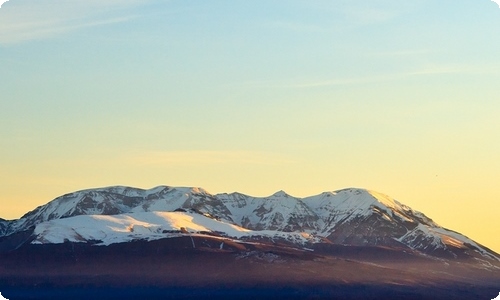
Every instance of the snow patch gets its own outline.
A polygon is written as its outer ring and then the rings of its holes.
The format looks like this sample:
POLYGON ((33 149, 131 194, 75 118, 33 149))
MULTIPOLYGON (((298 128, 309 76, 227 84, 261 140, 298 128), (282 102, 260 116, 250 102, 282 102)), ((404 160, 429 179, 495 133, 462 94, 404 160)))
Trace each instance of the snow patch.
POLYGON ((196 213, 174 212, 143 212, 110 216, 96 215, 85 215, 48 221, 37 225, 34 232, 37 238, 31 243, 36 244, 75 242, 100 241, 99 245, 105 245, 136 240, 154 240, 177 236, 181 234, 197 234, 203 232, 223 233, 227 236, 238 239, 243 237, 248 238, 262 236, 273 239, 277 238, 296 243, 304 244, 315 239, 312 235, 300 232, 283 232, 271 230, 254 231, 224 222, 212 219, 196 213))

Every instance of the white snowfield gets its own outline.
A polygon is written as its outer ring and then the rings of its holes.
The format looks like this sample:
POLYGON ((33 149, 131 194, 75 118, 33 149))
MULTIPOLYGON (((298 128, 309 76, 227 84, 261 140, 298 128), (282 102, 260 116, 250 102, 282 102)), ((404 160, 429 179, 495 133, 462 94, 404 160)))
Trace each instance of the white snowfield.
MULTIPOLYGON (((57 244, 67 242, 77 242, 98 241, 97 245, 107 245, 138 240, 155 240, 172 237, 176 237, 186 234, 198 234, 202 232, 214 232, 235 239, 260 236, 271 238, 280 238, 302 244, 319 241, 318 237, 326 237, 326 234, 316 233, 315 235, 305 232, 285 232, 274 230, 251 230, 235 225, 213 219, 197 213, 181 212, 142 212, 116 215, 84 215, 61 219, 56 219, 38 224, 35 229, 36 239, 31 243, 36 244, 57 244)), ((464 243, 476 245, 474 241, 455 233, 442 228, 433 228, 420 224, 413 231, 409 231, 406 235, 400 238, 401 241, 410 239, 423 232, 434 239, 432 243, 438 246, 453 246, 458 248, 463 247, 464 243)))
POLYGON ((196 213, 180 212, 142 212, 109 216, 105 215, 82 215, 69 218, 52 220, 36 225, 35 231, 36 239, 31 243, 36 244, 75 242, 99 241, 98 245, 107 245, 115 243, 128 242, 134 240, 154 240, 186 234, 197 234, 201 232, 207 232, 222 233, 226 236, 237 239, 244 237, 259 236, 264 236, 272 238, 284 238, 291 241, 304 243, 313 237, 306 233, 271 231, 273 230, 254 231, 213 219, 196 213))

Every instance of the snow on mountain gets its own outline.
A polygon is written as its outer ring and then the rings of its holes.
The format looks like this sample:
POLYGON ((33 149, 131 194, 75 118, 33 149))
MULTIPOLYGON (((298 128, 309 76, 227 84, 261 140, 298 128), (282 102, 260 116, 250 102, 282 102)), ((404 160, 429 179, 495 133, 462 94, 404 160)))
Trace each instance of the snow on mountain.
POLYGON ((281 191, 267 197, 261 198, 249 196, 237 193, 215 195, 221 200, 231 213, 232 218, 235 223, 247 228, 255 230, 276 230, 289 232, 290 231, 305 231, 319 229, 317 222, 319 218, 305 203, 298 198, 293 197, 281 191))
POLYGON ((148 193, 141 205, 136 206, 130 210, 130 212, 155 211, 172 211, 176 209, 188 209, 203 213, 219 218, 225 219, 232 223, 232 220, 230 212, 220 199, 201 188, 193 188, 165 187, 157 194, 148 193))
POLYGON ((42 223, 36 226, 34 233, 36 237, 32 244, 44 244, 48 243, 57 244, 67 242, 81 242, 94 241, 101 245, 127 242, 135 240, 154 240, 169 237, 176 237, 184 234, 211 233, 237 239, 244 237, 261 236, 272 238, 280 238, 304 244, 308 242, 307 236, 298 233, 282 232, 268 230, 256 232, 231 224, 215 220, 200 214, 184 212, 142 212, 138 213, 124 214, 110 216, 106 215, 83 215, 62 219, 57 219, 42 223))
POLYGON ((355 189, 351 188, 332 192, 326 192, 316 196, 304 198, 303 201, 308 206, 325 222, 325 231, 330 231, 332 227, 340 223, 348 222, 355 218, 362 216, 366 217, 374 213, 376 213, 388 221, 398 221, 412 223, 421 223, 433 226, 437 226, 433 221, 422 214, 414 211, 410 208, 387 196, 379 193, 362 189, 355 189))
POLYGON ((432 220, 420 212, 416 211, 384 194, 363 189, 355 189, 351 188, 332 192, 328 192, 315 196, 304 198, 303 202, 308 206, 320 217, 324 224, 320 231, 312 233, 326 238, 332 242, 337 244, 361 246, 366 245, 375 246, 406 247, 428 254, 455 258, 460 256, 483 257, 500 261, 497 255, 463 235, 441 227, 432 220))
POLYGON ((200 188, 173 187, 161 186, 147 190, 118 186, 112 187, 83 190, 61 196, 57 198, 45 205, 37 207, 36 209, 24 215, 21 219, 11 222, 5 230, 4 235, 11 234, 20 231, 29 229, 39 223, 55 219, 66 218, 81 215, 113 215, 132 212, 159 211, 172 211, 179 208, 190 209, 209 214, 216 214, 221 217, 231 220, 229 212, 219 199, 200 188))
POLYGON ((320 218, 324 224, 318 233, 336 243, 354 245, 369 245, 389 244, 395 246, 401 241, 397 239, 420 224, 424 224, 433 227, 439 226, 421 213, 413 211, 412 209, 385 195, 375 192, 362 189, 351 189, 328 192, 315 196, 304 198, 303 202, 313 210, 320 218))
POLYGON ((499 260, 498 255, 460 234, 443 228, 421 213, 385 195, 364 189, 350 188, 299 199, 280 191, 268 197, 254 197, 238 193, 213 195, 200 188, 160 186, 149 190, 118 186, 79 191, 62 196, 28 213, 18 220, 10 221, 0 220, 0 237, 35 228, 38 243, 66 240, 101 240, 105 243, 122 240, 145 239, 164 237, 163 231, 180 230, 172 222, 178 214, 161 214, 181 209, 192 217, 190 225, 181 227, 196 229, 198 225, 210 231, 221 229, 228 230, 227 235, 237 238, 242 236, 234 233, 234 228, 242 228, 236 232, 245 232, 245 236, 253 235, 276 236, 303 243, 305 237, 309 242, 322 240, 341 245, 408 248, 432 255, 450 257, 476 257, 499 260), (122 227, 135 228, 134 232, 122 227), (111 228, 123 228, 118 231, 111 228))

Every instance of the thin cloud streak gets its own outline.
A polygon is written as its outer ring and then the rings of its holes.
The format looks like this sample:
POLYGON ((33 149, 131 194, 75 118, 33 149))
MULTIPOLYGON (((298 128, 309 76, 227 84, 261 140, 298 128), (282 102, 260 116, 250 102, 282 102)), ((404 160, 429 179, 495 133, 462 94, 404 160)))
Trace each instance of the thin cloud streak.
POLYGON ((358 84, 362 84, 380 82, 400 79, 405 76, 401 74, 397 74, 393 75, 378 76, 368 77, 350 78, 340 79, 336 79, 320 81, 305 83, 297 84, 290 87, 299 88, 314 88, 332 86, 338 86, 358 84))
POLYGON ((50 38, 73 31, 85 28, 93 27, 126 22, 139 17, 137 16, 127 16, 129 17, 124 17, 101 20, 90 21, 73 25, 64 25, 57 23, 46 23, 44 24, 38 23, 18 24, 18 30, 12 31, 8 33, 0 33, 0 43, 7 44, 14 44, 31 40, 37 40, 46 38, 50 38), (13 32, 17 32, 17 34, 13 34, 13 32))
POLYGON ((336 79, 313 82, 298 84, 294 85, 295 88, 310 88, 345 85, 360 84, 383 82, 405 79, 414 76, 425 76, 449 74, 496 74, 500 73, 500 67, 482 67, 460 66, 437 66, 435 67, 427 68, 409 72, 384 75, 378 75, 366 77, 354 78, 336 79))
POLYGON ((131 8, 141 4, 147 3, 147 1, 88 1, 69 2, 52 0, 51 2, 45 1, 31 1, 29 6, 24 4, 12 5, 0 11, 0 43, 5 45, 16 44, 29 41, 50 38, 83 28, 113 24, 126 22, 139 17, 137 13, 129 11, 131 8), (112 14, 105 17, 102 16, 110 11, 112 14))
POLYGON ((371 57, 411 57, 416 56, 427 55, 433 53, 433 51, 426 49, 416 49, 414 50, 401 50, 382 52, 370 52, 365 54, 366 56, 371 57))
POLYGON ((207 151, 201 150, 199 151, 156 151, 146 152, 134 155, 127 159, 135 165, 146 166, 156 165, 160 167, 171 166, 187 166, 231 164, 240 165, 282 165, 295 163, 295 161, 287 158, 280 154, 251 151, 207 151))
POLYGON ((323 30, 320 26, 312 24, 308 24, 304 23, 295 22, 275 21, 277 22, 272 22, 268 24, 270 28, 275 28, 292 31, 297 32, 307 33, 312 32, 319 32, 323 30))
POLYGON ((241 86, 259 88, 287 88, 298 89, 319 88, 333 86, 340 86, 375 83, 386 82, 406 79, 417 76, 425 76, 453 74, 475 75, 480 74, 500 74, 500 66, 491 66, 485 67, 481 66, 453 65, 443 65, 441 66, 434 66, 418 69, 414 71, 410 71, 388 74, 383 74, 360 77, 353 77, 337 78, 313 81, 292 82, 290 81, 287 83, 283 81, 250 81, 242 83, 241 86))
POLYGON ((428 75, 449 74, 498 74, 500 71, 500 66, 490 66, 486 67, 480 66, 456 65, 444 65, 440 66, 434 66, 408 73, 408 75, 413 75, 417 76, 422 75, 428 75))

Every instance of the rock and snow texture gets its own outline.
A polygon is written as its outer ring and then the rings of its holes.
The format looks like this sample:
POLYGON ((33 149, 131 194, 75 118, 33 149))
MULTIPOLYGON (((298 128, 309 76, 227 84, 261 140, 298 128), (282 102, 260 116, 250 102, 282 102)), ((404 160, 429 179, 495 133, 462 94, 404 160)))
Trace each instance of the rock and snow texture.
POLYGON ((280 238, 301 244, 321 240, 343 245, 396 247, 416 250, 428 254, 453 258, 466 256, 480 259, 484 258, 498 260, 497 254, 458 233, 442 228, 423 214, 385 195, 363 189, 351 188, 298 199, 281 191, 267 197, 253 197, 238 193, 212 195, 202 188, 175 187, 161 186, 147 190, 119 186, 79 191, 62 196, 28 213, 18 220, 10 221, 0 220, 0 236, 34 228, 37 235, 35 243, 57 243, 65 241, 100 241, 105 244, 141 239, 154 239, 167 237, 164 232, 177 231, 182 227, 191 234, 201 231, 222 232, 228 237, 239 238, 259 235, 271 238, 280 238), (179 218, 184 218, 184 226, 179 225, 179 218))
POLYGON ((7 229, 9 222, 5 220, 0 218, 0 236, 2 236, 6 234, 7 229))
POLYGON ((210 218, 196 213, 180 212, 141 212, 139 213, 112 215, 84 215, 44 222, 36 226, 35 232, 36 238, 32 243, 36 244, 74 242, 96 241, 100 245, 106 245, 137 240, 153 240, 189 234, 193 235, 205 233, 214 233, 222 237, 237 239, 245 237, 264 236, 271 238, 280 238, 299 243, 308 243, 307 235, 291 232, 283 232, 266 230, 257 232, 210 218))

